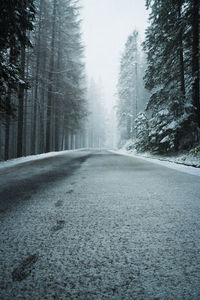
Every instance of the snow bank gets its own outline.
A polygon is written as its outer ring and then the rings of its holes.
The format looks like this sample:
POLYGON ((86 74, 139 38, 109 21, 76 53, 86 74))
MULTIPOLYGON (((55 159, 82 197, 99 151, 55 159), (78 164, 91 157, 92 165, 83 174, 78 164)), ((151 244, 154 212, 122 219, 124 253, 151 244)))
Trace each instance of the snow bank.
POLYGON ((191 165, 189 166, 184 164, 184 162, 181 162, 181 158, 185 157, 183 156, 166 157, 162 156, 154 156, 151 154, 147 153, 141 154, 136 154, 138 153, 134 150, 129 150, 131 151, 125 150, 123 147, 123 149, 116 151, 112 151, 111 149, 111 152, 122 155, 130 156, 131 157, 138 158, 167 167, 172 169, 186 173, 193 175, 200 176, 200 158, 197 157, 193 159, 189 159, 188 155, 187 161, 188 165, 190 161, 191 165), (192 166, 195 162, 196 167, 192 166))
POLYGON ((55 156, 63 155, 64 154, 70 153, 81 150, 83 149, 78 149, 76 150, 68 150, 56 152, 50 152, 36 155, 32 155, 24 157, 13 159, 5 161, 0 162, 0 169, 16 166, 16 165, 25 163, 30 161, 34 161, 43 159, 55 156))

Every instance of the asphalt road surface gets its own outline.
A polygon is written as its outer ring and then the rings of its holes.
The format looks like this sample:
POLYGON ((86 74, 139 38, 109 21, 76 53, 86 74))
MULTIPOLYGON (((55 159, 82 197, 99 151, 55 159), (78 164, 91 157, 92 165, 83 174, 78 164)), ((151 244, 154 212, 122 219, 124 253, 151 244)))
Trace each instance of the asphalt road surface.
POLYGON ((196 299, 200 300, 200 178, 135 158, 123 156, 104 151, 95 151, 84 150, 31 162, 0 170, 0 300, 7 300, 84 299, 196 299))

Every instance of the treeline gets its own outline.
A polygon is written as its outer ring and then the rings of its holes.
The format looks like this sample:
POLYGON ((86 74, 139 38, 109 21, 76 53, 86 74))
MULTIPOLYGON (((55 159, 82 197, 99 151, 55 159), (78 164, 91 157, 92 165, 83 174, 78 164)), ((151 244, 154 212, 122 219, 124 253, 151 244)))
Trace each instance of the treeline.
POLYGON ((141 111, 135 119, 136 111, 133 119, 135 136, 133 144, 133 147, 140 151, 150 151, 163 153, 168 152, 176 152, 180 150, 188 149, 199 143, 200 121, 199 79, 199 0, 171 0, 167 1, 163 0, 147 0, 146 7, 151 10, 149 20, 150 24, 146 32, 146 38, 143 46, 147 59, 147 66, 144 79, 146 88, 150 94, 145 110, 141 111))
POLYGON ((85 74, 84 74, 83 51, 81 39, 79 9, 78 2, 73 0, 12 0, 8 1, 1 1, 0 6, 0 128, 0 159, 6 159, 32 154, 76 148, 84 146, 84 128, 83 123, 87 113, 86 108, 85 74))

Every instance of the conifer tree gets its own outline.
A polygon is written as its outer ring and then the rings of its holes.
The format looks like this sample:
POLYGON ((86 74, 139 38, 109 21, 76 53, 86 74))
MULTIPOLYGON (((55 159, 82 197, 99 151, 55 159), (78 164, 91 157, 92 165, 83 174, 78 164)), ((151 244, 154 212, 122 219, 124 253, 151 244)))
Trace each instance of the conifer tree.
POLYGON ((125 49, 122 55, 120 65, 120 72, 119 76, 117 90, 118 88, 118 99, 119 97, 117 114, 118 116, 118 125, 121 137, 122 142, 130 138, 134 138, 136 134, 135 129, 135 120, 139 111, 144 109, 146 101, 146 96, 144 91, 143 80, 143 68, 144 60, 142 60, 142 55, 138 39, 138 32, 133 30, 133 33, 129 36, 125 46, 125 49))
POLYGON ((190 14, 191 1, 178 0, 163 1, 155 0, 153 1, 147 1, 147 8, 151 8, 150 21, 150 25, 147 30, 144 48, 147 54, 148 67, 145 75, 146 87, 151 91, 151 95, 146 112, 148 116, 148 140, 144 141, 151 150, 160 152, 171 151, 176 151, 182 148, 186 148, 194 142, 197 131, 196 128, 194 115, 196 115, 195 110, 198 111, 198 103, 196 91, 197 87, 196 83, 198 64, 192 65, 192 61, 197 60, 197 48, 194 44, 194 35, 188 33, 195 29, 192 21, 195 17, 195 24, 198 23, 196 15, 190 18, 190 14), (194 78, 192 87, 191 84, 192 73, 194 78), (192 89, 193 91, 193 102, 192 99, 192 89))
POLYGON ((1 160, 3 150, 5 158, 40 153, 54 150, 58 151, 72 146, 77 147, 84 144, 84 138, 82 137, 84 120, 87 114, 83 54, 84 49, 81 40, 81 25, 78 1, 74 0, 22 0, 0 1, 0 118, 1 122, 0 131, 0 152, 1 160), (16 122, 10 119, 16 114, 16 122))
MULTIPOLYGON (((15 108, 12 101, 13 94, 17 95, 17 91, 19 90, 19 102, 17 105, 19 112, 19 117, 23 118, 23 114, 22 110, 23 104, 23 91, 25 87, 25 84, 23 76, 24 63, 20 62, 20 54, 24 53, 25 47, 29 46, 30 42, 26 33, 34 28, 32 22, 35 13, 33 0, 29 1, 25 0, 21 1, 18 0, 14 1, 1 1, 0 6, 0 29, 1 27, 0 36, 0 114, 0 118, 5 120, 5 140, 4 159, 9 159, 10 122, 10 117, 14 116, 15 108)), ((22 129, 19 125, 20 139, 22 135, 22 129)))

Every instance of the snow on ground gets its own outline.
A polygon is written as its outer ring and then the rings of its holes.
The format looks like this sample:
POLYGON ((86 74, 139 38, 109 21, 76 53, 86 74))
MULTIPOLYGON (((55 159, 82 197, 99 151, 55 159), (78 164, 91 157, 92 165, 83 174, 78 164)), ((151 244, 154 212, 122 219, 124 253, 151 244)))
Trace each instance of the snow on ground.
POLYGON ((175 156, 172 157, 155 155, 148 153, 137 153, 136 150, 126 150, 125 147, 121 149, 116 151, 111 151, 111 152, 136 158, 140 158, 149 162, 152 162, 169 168, 193 175, 200 176, 200 157, 196 156, 192 156, 192 154, 175 156))
MULTIPOLYGON (((148 152, 144 153, 137 153, 135 149, 127 150, 127 144, 121 149, 116 151, 110 150, 111 152, 138 158, 165 166, 169 168, 175 169, 185 173, 188 173, 194 175, 200 176, 200 153, 196 154, 192 149, 188 154, 184 154, 177 156, 164 156, 154 155, 148 152)), ((57 152, 52 152, 35 155, 32 155, 0 162, 0 170, 4 168, 13 167, 17 165, 25 163, 30 161, 34 161, 48 158, 74 152, 75 151, 79 151, 84 149, 78 149, 76 150, 68 150, 57 152)))
POLYGON ((22 164, 31 161, 39 160, 44 159, 51 157, 65 154, 74 152, 75 151, 81 150, 83 149, 79 149, 77 150, 68 150, 57 152, 50 152, 36 155, 32 155, 19 158, 17 158, 5 161, 1 161, 0 164, 0 169, 11 167, 13 167, 19 164, 22 164))

